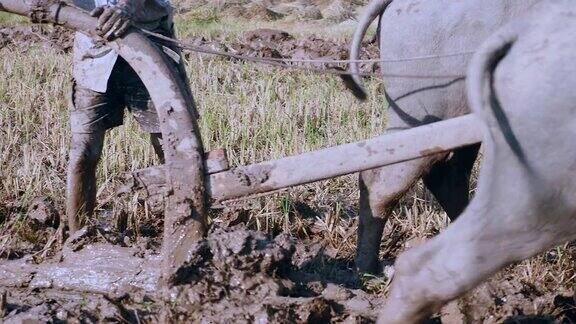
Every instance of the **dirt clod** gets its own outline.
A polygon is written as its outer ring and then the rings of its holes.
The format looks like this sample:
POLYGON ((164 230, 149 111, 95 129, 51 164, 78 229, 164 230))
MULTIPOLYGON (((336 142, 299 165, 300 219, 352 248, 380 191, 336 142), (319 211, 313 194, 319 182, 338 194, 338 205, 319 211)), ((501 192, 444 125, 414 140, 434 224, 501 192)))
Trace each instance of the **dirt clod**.
MULTIPOLYGON (((196 37, 185 40, 189 43, 216 50, 244 56, 266 58, 276 58, 302 60, 309 60, 313 59, 326 60, 344 60, 348 59, 349 44, 345 41, 337 41, 324 39, 313 36, 298 38, 284 31, 271 29, 258 29, 245 33, 243 39, 236 41, 231 41, 217 36, 211 39, 207 39, 203 37, 196 37)), ((376 44, 366 43, 363 47, 363 51, 361 57, 364 59, 373 59, 378 57, 379 53, 376 44)), ((337 67, 341 69, 347 68, 345 65, 339 64, 315 63, 314 66, 319 67, 337 67)), ((377 64, 373 63, 367 63, 362 68, 369 71, 377 72, 379 68, 377 64)))
POLYGON ((60 223, 60 216, 52 200, 46 197, 40 197, 33 200, 28 209, 28 213, 27 215, 33 229, 39 229, 48 227, 57 228, 60 223))
POLYGON ((297 266, 303 262, 295 262, 294 257, 298 243, 284 234, 272 239, 262 233, 248 230, 241 226, 230 228, 216 228, 210 234, 207 240, 193 248, 187 268, 187 282, 179 278, 178 285, 167 293, 170 303, 179 305, 171 309, 170 318, 200 316, 209 322, 230 321, 241 319, 250 322, 261 320, 274 322, 288 319, 298 322, 325 322, 337 318, 356 316, 367 319, 371 318, 372 305, 367 301, 359 307, 348 307, 348 302, 365 296, 348 288, 340 287, 324 282, 317 281, 321 288, 315 292, 305 288, 313 274, 306 274, 305 269, 297 266))
POLYGON ((35 26, 18 26, 0 27, 0 48, 11 46, 25 47, 38 44, 43 47, 48 48, 54 48, 63 52, 69 52, 73 46, 73 32, 67 29, 56 26, 33 25, 35 26))

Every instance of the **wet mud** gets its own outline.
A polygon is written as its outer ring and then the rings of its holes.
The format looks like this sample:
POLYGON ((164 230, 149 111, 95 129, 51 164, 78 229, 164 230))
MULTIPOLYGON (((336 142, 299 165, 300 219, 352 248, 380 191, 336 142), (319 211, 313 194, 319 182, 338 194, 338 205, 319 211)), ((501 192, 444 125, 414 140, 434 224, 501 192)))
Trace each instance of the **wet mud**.
MULTIPOLYGON (((301 60, 348 60, 349 42, 346 40, 338 40, 325 39, 315 36, 297 37, 281 30, 263 28, 245 32, 241 37, 231 40, 222 35, 209 38, 201 36, 185 38, 181 40, 186 43, 221 52, 250 57, 301 60)), ((8 47, 25 49, 35 45, 44 48, 51 48, 66 53, 71 52, 73 45, 73 33, 58 26, 34 25, 32 26, 10 26, 0 27, 0 48, 8 47)), ((376 43, 368 40, 363 46, 362 59, 376 59, 379 55, 376 43)), ((303 65, 318 68, 331 68, 346 69, 348 65, 331 63, 307 63, 303 65)), ((375 63, 362 64, 362 71, 379 73, 379 66, 375 63)), ((216 59, 237 60, 209 55, 206 57, 216 59)), ((286 65, 304 64, 287 62, 286 65)), ((185 51, 185 55, 192 55, 185 51)))
MULTIPOLYGON (((241 219, 238 224, 214 225, 207 238, 190 247, 185 264, 176 271, 172 280, 177 284, 169 290, 164 290, 158 285, 160 257, 158 244, 150 242, 160 237, 144 237, 131 243, 106 227, 88 226, 68 239, 40 262, 30 255, 0 262, 0 297, 6 298, 0 309, 4 323, 21 323, 27 319, 44 321, 123 322, 140 323, 164 321, 186 321, 210 323, 326 323, 372 323, 383 302, 380 293, 376 293, 358 279, 349 261, 339 260, 320 243, 296 239, 285 234, 272 237, 261 232, 247 229, 241 219)), ((452 303, 433 319, 433 323, 572 323, 576 318, 576 300, 573 292, 567 291, 552 293, 539 291, 537 287, 527 282, 521 282, 509 275, 503 274, 497 276, 459 301, 452 303)))
POLYGON ((30 257, 0 262, 0 285, 7 293, 4 321, 8 323, 28 318, 35 318, 51 321, 76 318, 96 321, 122 318, 131 322, 137 315, 141 321, 200 319, 209 323, 259 321, 276 323, 285 322, 373 322, 378 304, 369 294, 359 289, 352 270, 343 267, 342 271, 328 279, 318 272, 319 262, 327 262, 321 247, 302 244, 284 234, 273 239, 260 232, 247 230, 243 224, 227 228, 214 227, 207 238, 190 248, 186 262, 172 278, 176 285, 169 291, 161 290, 157 285, 160 270, 158 253, 137 245, 131 247, 109 243, 101 229, 89 226, 68 239, 58 253, 38 264, 30 257))
POLYGON ((545 292, 532 283, 520 280, 509 274, 503 273, 497 275, 476 289, 461 300, 459 309, 464 322, 473 323, 574 323, 576 319, 576 297, 574 290, 570 291, 545 292))
POLYGON ((39 46, 43 48, 50 48, 65 52, 71 52, 73 45, 73 37, 74 33, 67 29, 58 26, 38 25, 25 26, 20 25, 16 26, 0 26, 0 49, 6 47, 15 48, 13 47, 26 48, 32 46, 39 46))

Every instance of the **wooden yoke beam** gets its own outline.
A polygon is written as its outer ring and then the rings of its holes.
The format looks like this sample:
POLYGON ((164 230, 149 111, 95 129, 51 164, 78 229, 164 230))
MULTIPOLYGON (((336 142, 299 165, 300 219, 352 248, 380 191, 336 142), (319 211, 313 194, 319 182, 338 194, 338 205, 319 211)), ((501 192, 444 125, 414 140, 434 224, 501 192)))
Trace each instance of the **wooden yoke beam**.
MULTIPOLYGON (((219 202, 304 184, 358 172, 448 151, 481 142, 482 135, 480 122, 472 114, 460 117, 383 135, 369 140, 337 146, 307 153, 230 169, 222 172, 209 172, 208 192, 212 202, 219 202)), ((156 188, 163 188, 164 167, 160 166, 137 171, 133 174, 131 186, 136 190, 144 190, 144 194, 152 196, 160 194, 156 188)))

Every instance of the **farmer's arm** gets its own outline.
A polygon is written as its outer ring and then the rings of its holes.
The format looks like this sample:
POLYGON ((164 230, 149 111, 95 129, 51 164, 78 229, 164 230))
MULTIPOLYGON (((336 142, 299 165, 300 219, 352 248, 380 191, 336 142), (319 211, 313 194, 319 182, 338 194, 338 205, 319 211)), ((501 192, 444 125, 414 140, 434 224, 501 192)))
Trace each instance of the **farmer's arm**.
POLYGON ((107 39, 112 39, 123 35, 132 23, 147 23, 157 21, 171 14, 171 8, 169 4, 162 0, 119 0, 117 4, 113 6, 104 6, 95 8, 91 14, 95 17, 99 17, 99 28, 101 36, 107 39))

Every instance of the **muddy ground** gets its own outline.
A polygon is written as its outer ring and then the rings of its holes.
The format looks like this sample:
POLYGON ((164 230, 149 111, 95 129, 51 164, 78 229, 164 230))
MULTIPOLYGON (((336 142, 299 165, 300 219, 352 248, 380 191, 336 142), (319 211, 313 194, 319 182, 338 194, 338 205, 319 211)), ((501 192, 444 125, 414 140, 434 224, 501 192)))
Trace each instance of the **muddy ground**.
POLYGON ((70 30, 59 27, 33 25, 29 26, 16 26, 2 27, 0 24, 0 48, 12 46, 25 47, 33 45, 39 46, 46 48, 52 48, 63 52, 67 52, 71 51, 73 44, 73 34, 70 30))
MULTIPOLYGON (((177 271, 177 287, 160 293, 156 284, 159 274, 161 230, 161 217, 141 225, 137 235, 127 224, 122 212, 87 227, 60 243, 58 210, 48 198, 38 198, 26 209, 27 219, 23 222, 11 217, 20 206, 8 206, 2 213, 6 226, 15 229, 15 239, 10 242, 9 249, 2 248, 4 261, 0 262, 0 310, 4 323, 22 323, 27 320, 86 322, 153 322, 170 320, 212 323, 326 323, 372 323, 382 302, 387 282, 386 277, 361 278, 354 272, 351 260, 339 258, 338 252, 319 238, 299 239, 283 233, 272 236, 251 229, 243 212, 231 210, 222 211, 214 215, 220 223, 213 226, 207 239, 190 248, 189 262, 177 271)), ((436 323, 570 323, 576 320, 574 292, 543 293, 536 285, 518 280, 506 273, 497 276, 457 303, 453 303, 430 321, 436 323)))
MULTIPOLYGON (((296 216, 301 217, 309 228, 308 234, 291 236, 280 232, 267 234, 258 232, 243 208, 216 211, 213 215, 213 227, 207 239, 191 247, 190 261, 178 271, 178 285, 168 292, 158 293, 157 284, 162 222, 161 213, 134 228, 120 207, 68 239, 60 230, 62 206, 56 206, 50 199, 39 197, 30 206, 22 206, 9 200, 0 202, 0 221, 3 233, 13 233, 0 247, 0 315, 4 323, 22 323, 28 320, 44 322, 125 322, 136 323, 166 321, 219 323, 223 322, 318 323, 326 322, 372 323, 384 297, 388 281, 385 275, 374 277, 360 277, 354 272, 353 261, 349 255, 343 256, 313 230, 317 223, 315 207, 304 201, 295 203, 296 216)), ((503 272, 461 300, 450 305, 430 321, 438 323, 576 323, 576 302, 573 290, 550 292, 531 282, 519 280, 512 274, 503 272)), ((245 33, 241 39, 231 42, 217 37, 209 39, 199 37, 185 40, 195 44, 229 52, 260 57, 346 59, 348 44, 310 36, 300 39, 281 31, 265 29, 245 33)), ((0 27, 0 46, 26 46, 38 44, 69 52, 71 45, 71 34, 50 28, 24 27, 0 27)), ((404 232, 392 231, 383 246, 388 264, 410 244, 404 232)), ((376 47, 372 44, 365 53, 365 57, 377 57, 376 47)), ((565 251, 576 259, 576 245, 569 245, 565 251)), ((551 251, 547 256, 552 263, 556 257, 551 251)), ((394 268, 386 267, 386 274, 390 275, 394 268)), ((16 192, 13 201, 20 201, 16 192)), ((373 65, 365 69, 378 70, 373 65)))
MULTIPOLYGON (((281 30, 264 28, 246 32, 236 39, 232 40, 219 36, 207 38, 202 36, 188 37, 180 40, 186 44, 204 48, 223 53, 227 53, 249 57, 283 59, 308 60, 312 59, 323 60, 343 60, 348 59, 349 43, 345 41, 336 41, 313 36, 297 38, 289 33, 281 30)), ((25 47, 33 45, 39 45, 45 48, 52 48, 67 54, 72 51, 74 34, 66 29, 55 26, 33 26, 18 26, 0 27, 0 48, 12 46, 25 47)), ((378 58, 378 50, 375 41, 366 41, 363 51, 363 58, 378 58)), ((309 66, 330 68, 334 67, 344 68, 347 66, 340 64, 305 64, 309 66)), ((364 70, 371 72, 379 72, 379 67, 375 62, 363 66, 364 70)), ((236 60, 211 54, 208 58, 236 60)), ((185 56, 191 55, 187 50, 185 56)), ((296 63, 285 63, 292 65, 296 63)))
POLYGON ((155 244, 144 239, 134 244, 110 243, 123 240, 102 228, 89 227, 69 239, 56 254, 36 264, 30 256, 3 262, 0 266, 0 285, 6 288, 7 296, 3 309, 5 322, 18 322, 27 318, 49 321, 66 320, 152 322, 168 318, 173 320, 200 319, 204 322, 327 322, 371 322, 374 316, 375 301, 354 282, 354 276, 346 266, 330 275, 331 280, 317 271, 319 264, 329 259, 318 245, 304 245, 285 235, 280 235, 273 239, 259 232, 251 231, 241 225, 228 228, 213 227, 208 239, 192 247, 190 262, 176 273, 178 285, 168 292, 157 294, 158 265, 160 261, 155 244))

